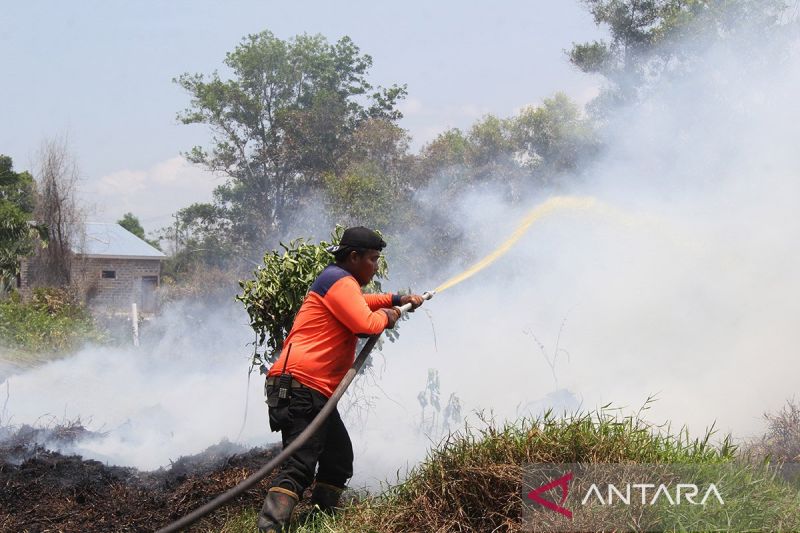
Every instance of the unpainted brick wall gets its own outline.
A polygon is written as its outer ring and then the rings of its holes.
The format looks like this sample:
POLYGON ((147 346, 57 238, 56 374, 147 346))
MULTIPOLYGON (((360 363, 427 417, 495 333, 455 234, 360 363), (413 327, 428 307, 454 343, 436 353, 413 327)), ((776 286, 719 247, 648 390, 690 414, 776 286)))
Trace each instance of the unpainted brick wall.
POLYGON ((132 303, 141 304, 141 280, 143 276, 160 276, 160 260, 87 258, 74 261, 72 268, 72 281, 82 284, 87 296, 87 303, 94 306, 116 309, 129 309, 132 303), (102 271, 114 271, 116 277, 112 279, 102 277, 102 271))

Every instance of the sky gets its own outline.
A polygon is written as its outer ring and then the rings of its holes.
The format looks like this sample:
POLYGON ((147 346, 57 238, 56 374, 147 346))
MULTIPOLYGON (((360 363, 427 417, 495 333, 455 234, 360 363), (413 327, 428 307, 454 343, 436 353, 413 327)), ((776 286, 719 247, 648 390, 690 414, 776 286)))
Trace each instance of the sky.
POLYGON ((208 201, 221 179, 187 163, 180 154, 209 140, 205 125, 180 125, 175 115, 189 104, 189 97, 171 80, 183 72, 208 73, 221 68, 224 57, 246 35, 268 29, 283 40, 302 33, 319 33, 334 41, 346 35, 375 60, 369 78, 374 85, 408 84, 409 97, 400 106, 405 116, 399 124, 410 132, 413 151, 451 127, 467 128, 487 112, 506 117, 561 90, 582 104, 596 94, 600 80, 581 73, 569 64, 565 52, 573 43, 601 38, 603 33, 579 1, 414 2, 392 5, 377 2, 173 1, 3 2, 0 29, 0 57, 6 82, 0 84, 1 115, 6 123, 0 134, 0 153, 12 156, 17 170, 34 169, 37 151, 43 139, 65 135, 81 170, 80 198, 91 221, 115 221, 128 210, 138 216, 148 232, 169 224, 173 212, 194 202, 208 201))

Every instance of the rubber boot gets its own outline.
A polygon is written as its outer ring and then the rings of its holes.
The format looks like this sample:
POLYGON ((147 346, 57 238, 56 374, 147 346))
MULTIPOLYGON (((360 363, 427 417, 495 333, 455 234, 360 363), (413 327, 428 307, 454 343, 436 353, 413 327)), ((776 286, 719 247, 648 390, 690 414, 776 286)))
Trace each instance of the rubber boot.
POLYGON ((259 515, 257 525, 259 532, 264 533, 283 533, 287 531, 289 522, 293 509, 299 500, 299 496, 292 491, 281 487, 272 487, 269 490, 259 515))
POLYGON ((341 495, 344 489, 333 485, 317 481, 312 491, 311 504, 315 506, 322 512, 333 514, 338 506, 341 495))

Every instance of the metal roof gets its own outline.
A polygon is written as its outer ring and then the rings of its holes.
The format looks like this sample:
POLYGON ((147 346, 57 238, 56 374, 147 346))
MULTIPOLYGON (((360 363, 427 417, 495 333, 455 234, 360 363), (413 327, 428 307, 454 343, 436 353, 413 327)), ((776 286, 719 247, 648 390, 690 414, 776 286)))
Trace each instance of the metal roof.
POLYGON ((75 252, 86 256, 99 256, 125 258, 164 259, 166 255, 116 223, 99 223, 91 222, 85 224, 85 242, 78 245, 75 252))

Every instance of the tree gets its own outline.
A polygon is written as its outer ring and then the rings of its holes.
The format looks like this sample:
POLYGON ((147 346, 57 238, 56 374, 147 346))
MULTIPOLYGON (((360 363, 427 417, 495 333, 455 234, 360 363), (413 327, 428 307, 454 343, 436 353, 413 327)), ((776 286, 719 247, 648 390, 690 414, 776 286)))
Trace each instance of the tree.
POLYGON ((354 166, 366 164, 374 165, 379 172, 385 176, 396 194, 403 194, 415 189, 418 184, 418 176, 415 168, 416 160, 409 152, 409 146, 411 139, 407 131, 401 128, 391 121, 384 118, 372 118, 362 122, 354 132, 347 166, 354 166))
POLYGON ((76 187, 79 174, 77 164, 68 149, 66 138, 47 139, 42 143, 38 156, 37 191, 34 215, 37 222, 46 228, 47 236, 47 246, 39 250, 31 263, 31 279, 34 284, 54 286, 67 286, 70 281, 70 268, 74 250, 81 247, 84 234, 83 215, 77 204, 76 195, 76 187))
POLYGON ((160 247, 158 239, 146 239, 145 232, 138 218, 130 212, 126 212, 123 217, 116 222, 128 231, 132 233, 152 246, 160 250, 160 247))
POLYGON ((186 156, 189 160, 227 177, 228 181, 214 191, 214 205, 231 240, 245 243, 244 252, 275 238, 290 224, 300 202, 309 189, 320 187, 325 174, 341 172, 352 144, 354 132, 368 119, 381 119, 392 122, 400 118, 395 103, 406 94, 405 87, 375 88, 366 80, 372 61, 347 36, 332 44, 320 35, 301 35, 285 41, 266 31, 244 38, 234 51, 227 54, 224 63, 233 73, 232 79, 223 80, 216 71, 208 79, 201 74, 184 74, 174 80, 191 95, 191 106, 177 116, 185 124, 200 123, 210 125, 214 143, 210 150, 195 146, 186 156))
POLYGON ((455 174, 462 172, 467 163, 467 152, 469 141, 460 129, 454 128, 440 134, 432 141, 422 148, 420 162, 422 177, 426 182, 438 176, 451 177, 455 174))
POLYGON ((487 177, 491 175, 505 162, 513 156, 514 148, 512 143, 509 125, 509 121, 487 113, 482 119, 475 122, 468 132, 467 161, 478 173, 478 177, 487 177))
POLYGON ((35 198, 35 185, 32 175, 26 171, 17 173, 13 169, 12 158, 0 154, 0 294, 3 294, 13 286, 14 279, 19 273, 19 259, 32 254, 40 227, 34 224, 32 220, 35 198))
POLYGON ((616 102, 625 102, 636 98, 640 91, 667 71, 677 72, 694 69, 693 63, 703 49, 715 42, 738 39, 744 36, 757 42, 772 37, 787 7, 783 0, 583 0, 598 25, 608 26, 612 39, 575 44, 569 53, 570 61, 584 72, 597 73, 606 77, 614 86, 600 94, 599 107, 601 111, 616 102))
POLYGON ((412 195, 418 185, 418 176, 415 157, 409 154, 409 137, 407 132, 392 122, 384 119, 370 119, 365 121, 355 130, 346 166, 339 174, 329 173, 324 178, 327 211, 334 223, 347 226, 362 225, 386 230, 389 226, 407 221, 412 209, 412 195))
POLYGON ((117 221, 118 224, 144 241, 145 237, 145 233, 143 228, 138 218, 130 212, 128 212, 123 215, 123 217, 117 221))
POLYGON ((523 163, 537 173, 546 182, 549 176, 577 170, 581 161, 597 152, 597 142, 591 122, 583 115, 579 106, 573 102, 563 93, 558 92, 554 97, 545 99, 542 105, 537 107, 530 106, 523 109, 518 116, 511 118, 511 125, 513 144, 517 151, 517 155, 523 163))
POLYGON ((198 269, 214 268, 224 270, 232 267, 234 272, 242 269, 240 252, 246 244, 230 231, 229 221, 220 213, 220 208, 210 203, 196 203, 178 211, 175 215, 175 224, 161 229, 159 237, 172 245, 172 254, 164 263, 162 271, 165 276, 177 280, 198 269))
POLYGON ((391 222, 397 211, 401 206, 399 201, 395 203, 396 192, 390 185, 389 179, 375 163, 362 163, 353 166, 342 176, 329 175, 325 180, 327 211, 335 223, 345 226, 363 225, 373 228, 386 228, 391 222))
POLYGON ((440 193, 451 199, 461 195, 465 191, 481 185, 490 184, 507 193, 511 176, 515 178, 520 166, 514 160, 514 149, 509 120, 488 114, 475 122, 466 134, 458 129, 451 129, 441 134, 421 150, 420 173, 424 180, 437 179, 440 193))

